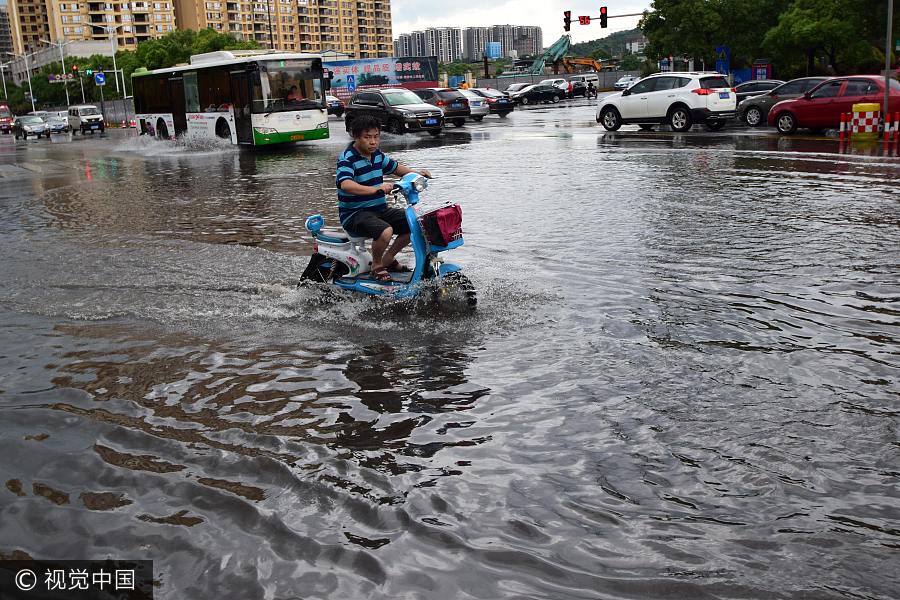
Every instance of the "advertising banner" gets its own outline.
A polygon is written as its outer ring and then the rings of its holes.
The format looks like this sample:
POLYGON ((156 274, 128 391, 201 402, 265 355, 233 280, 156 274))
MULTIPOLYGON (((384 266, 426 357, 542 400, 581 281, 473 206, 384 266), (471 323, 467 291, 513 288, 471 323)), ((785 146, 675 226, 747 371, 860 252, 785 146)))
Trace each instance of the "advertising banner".
POLYGON ((346 101, 354 90, 369 88, 401 87, 405 88, 436 87, 438 83, 437 57, 422 57, 384 58, 330 61, 322 65, 333 73, 330 94, 346 101))

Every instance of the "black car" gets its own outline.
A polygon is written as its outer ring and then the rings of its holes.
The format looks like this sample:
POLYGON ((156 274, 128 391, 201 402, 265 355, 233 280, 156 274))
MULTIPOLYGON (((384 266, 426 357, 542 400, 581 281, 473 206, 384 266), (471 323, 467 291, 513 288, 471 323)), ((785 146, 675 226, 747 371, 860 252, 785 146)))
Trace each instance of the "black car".
POLYGON ((563 93, 560 89, 553 86, 536 84, 538 85, 529 86, 510 94, 510 98, 515 101, 524 105, 542 102, 544 103, 551 102, 556 103, 563 97, 563 93))
POLYGON ((50 139, 50 130, 45 122, 39 116, 29 115, 16 117, 13 122, 12 131, 16 140, 20 138, 25 139, 29 136, 34 136, 38 138, 45 136, 50 139))
POLYGON ((457 90, 450 88, 421 88, 412 90, 424 101, 440 108, 443 112, 445 120, 451 122, 457 127, 462 127, 465 123, 466 119, 471 116, 471 112, 468 100, 464 95, 457 90))
POLYGON ((784 83, 782 80, 753 80, 741 84, 735 87, 736 98, 738 103, 748 98, 763 94, 784 83))
POLYGON ((327 114, 330 115, 334 115, 340 118, 345 111, 345 106, 343 102, 338 98, 334 96, 328 95, 326 96, 327 114))
POLYGON ((739 102, 737 106, 737 114, 744 122, 753 127, 766 125, 769 111, 773 105, 783 100, 797 98, 829 78, 824 76, 807 77, 791 80, 768 91, 739 102))
POLYGON ((502 118, 506 117, 511 112, 515 110, 515 103, 504 93, 493 89, 473 88, 471 91, 483 97, 489 105, 489 114, 496 114, 502 118))
POLYGON ((409 90, 400 88, 389 88, 385 89, 369 89, 357 92, 351 98, 346 107, 345 125, 348 133, 351 129, 351 122, 360 115, 369 115, 379 120, 385 130, 391 133, 400 134, 410 131, 427 131, 435 135, 440 133, 444 124, 444 117, 440 109, 425 103, 415 94, 409 90))
POLYGON ((586 97, 587 93, 587 85, 582 81, 577 80, 569 81, 570 87, 568 94, 568 98, 574 98, 579 96, 586 97))

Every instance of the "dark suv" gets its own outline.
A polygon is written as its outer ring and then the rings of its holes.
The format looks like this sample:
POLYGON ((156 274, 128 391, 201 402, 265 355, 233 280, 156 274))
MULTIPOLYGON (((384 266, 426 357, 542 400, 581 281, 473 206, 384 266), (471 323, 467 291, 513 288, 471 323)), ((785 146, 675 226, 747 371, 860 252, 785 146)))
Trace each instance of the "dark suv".
POLYGON ((426 102, 442 109, 445 120, 451 122, 457 127, 462 127, 471 113, 468 99, 460 91, 449 88, 422 88, 413 90, 420 98, 426 102))
POLYGON ((348 133, 351 129, 351 122, 360 115, 369 115, 379 120, 385 130, 391 133, 400 134, 410 131, 427 131, 435 135, 441 132, 444 122, 444 118, 440 110, 429 104, 424 103, 417 95, 406 89, 398 88, 389 88, 385 89, 369 89, 357 92, 351 98, 345 109, 345 125, 348 133))

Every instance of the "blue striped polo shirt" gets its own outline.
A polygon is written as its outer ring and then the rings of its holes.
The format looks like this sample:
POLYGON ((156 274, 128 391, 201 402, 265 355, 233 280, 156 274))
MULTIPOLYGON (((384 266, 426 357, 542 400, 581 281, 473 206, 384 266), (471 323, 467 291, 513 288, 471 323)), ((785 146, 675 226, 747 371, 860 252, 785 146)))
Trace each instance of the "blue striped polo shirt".
POLYGON ((393 173, 399 164, 376 148, 370 160, 361 155, 351 143, 339 157, 336 170, 336 184, 338 196, 339 219, 342 225, 346 224, 354 214, 364 209, 379 213, 387 208, 384 190, 378 190, 376 194, 366 195, 356 195, 345 192, 339 187, 343 181, 352 180, 362 185, 371 186, 380 186, 383 182, 383 175, 393 173))

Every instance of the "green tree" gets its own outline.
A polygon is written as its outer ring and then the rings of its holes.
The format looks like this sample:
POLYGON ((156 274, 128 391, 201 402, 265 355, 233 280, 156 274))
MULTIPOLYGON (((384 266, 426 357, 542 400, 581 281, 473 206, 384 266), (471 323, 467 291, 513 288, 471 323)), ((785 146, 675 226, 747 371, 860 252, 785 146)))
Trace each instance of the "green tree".
POLYGON ((625 54, 619 64, 619 66, 622 70, 631 71, 635 71, 640 69, 642 62, 642 58, 630 52, 625 54))

